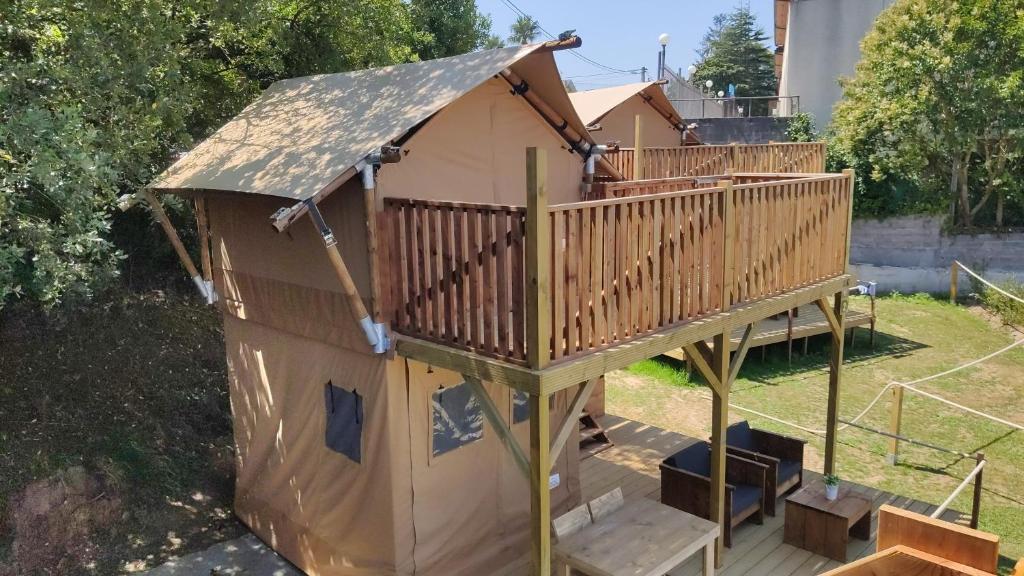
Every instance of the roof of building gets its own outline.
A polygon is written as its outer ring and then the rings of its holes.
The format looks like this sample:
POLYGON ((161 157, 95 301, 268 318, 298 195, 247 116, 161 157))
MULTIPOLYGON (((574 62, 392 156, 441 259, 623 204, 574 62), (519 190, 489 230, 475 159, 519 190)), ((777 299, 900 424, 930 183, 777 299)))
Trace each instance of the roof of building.
POLYGON ((538 51, 544 43, 476 52, 447 58, 344 73, 310 76, 279 81, 270 86, 260 97, 158 177, 149 187, 157 191, 218 190, 258 194, 304 200, 341 183, 335 181, 369 154, 393 142, 460 97, 511 66, 579 133, 587 134, 562 88, 551 51, 538 51))
POLYGON ((658 108, 672 117, 674 125, 678 126, 682 121, 669 100, 655 82, 641 82, 618 86, 575 92, 568 95, 579 116, 585 125, 590 125, 598 121, 604 116, 630 98, 641 93, 651 99, 658 108))

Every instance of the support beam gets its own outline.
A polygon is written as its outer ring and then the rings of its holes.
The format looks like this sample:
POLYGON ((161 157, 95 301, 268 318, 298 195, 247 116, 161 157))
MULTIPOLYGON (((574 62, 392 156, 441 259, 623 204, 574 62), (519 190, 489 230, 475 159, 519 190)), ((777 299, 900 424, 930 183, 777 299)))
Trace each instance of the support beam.
POLYGON ((721 380, 713 368, 713 353, 704 341, 702 340, 686 345, 683 347, 688 359, 690 359, 701 375, 708 383, 712 390, 717 392, 722 389, 721 380))
POLYGON ((834 294, 834 303, 831 312, 833 319, 829 321, 832 334, 832 342, 829 369, 829 381, 827 409, 824 472, 828 474, 835 474, 835 464, 838 426, 839 400, 841 385, 841 375, 844 353, 844 343, 845 331, 842 327, 846 309, 847 299, 847 290, 834 294))
POLYGON ((212 304, 217 300, 213 282, 212 259, 210 233, 207 210, 204 196, 196 196, 194 203, 194 207, 197 223, 198 239, 200 247, 200 260, 203 279, 206 284, 206 295, 208 304, 212 304))
POLYGON ((551 513, 549 479, 550 475, 550 412, 548 406, 550 396, 546 394, 529 395, 530 423, 530 481, 531 503, 531 573, 535 576, 551 576, 551 513))
POLYGON ((575 433, 579 433, 579 418, 599 379, 595 378, 581 384, 552 443, 550 450, 550 457, 552 464, 556 461, 569 438, 575 433))
POLYGON ((733 358, 730 368, 728 379, 728 383, 730 387, 735 381, 741 367, 750 348, 755 330, 758 322, 754 322, 748 325, 733 358))
POLYGON ((526 478, 530 478, 530 465, 529 460, 512 433, 505 419, 501 414, 479 379, 463 374, 463 379, 470 387, 480 403, 483 413, 493 429, 510 453, 514 462, 526 478))
POLYGON ((210 300, 206 284, 187 251, 169 218, 164 210, 160 201, 152 191, 147 188, 142 191, 151 208, 153 214, 164 231, 181 262, 204 298, 208 301, 210 300))
MULTIPOLYGON (((725 508, 726 460, 726 430, 728 426, 728 415, 730 384, 728 380, 730 359, 729 333, 725 332, 714 337, 714 353, 712 369, 722 385, 719 390, 714 390, 712 396, 711 465, 710 479, 711 483, 710 504, 711 520, 722 526, 731 519, 725 508)), ((723 562, 724 538, 720 535, 715 544, 716 552, 715 567, 721 567, 723 562)))
POLYGON ((369 266, 370 296, 371 311, 374 322, 383 322, 382 314, 380 280, 380 268, 378 259, 377 218, 378 212, 374 168, 371 163, 363 168, 362 174, 364 201, 364 210, 366 222, 367 238, 367 252, 369 266))
POLYGON ((342 288, 350 312, 354 320, 359 324, 365 335, 369 344, 376 353, 386 353, 390 346, 385 326, 381 324, 375 324, 369 315, 339 249, 332 231, 325 221, 316 204, 311 201, 305 201, 306 208, 312 222, 322 237, 329 259, 342 288))
POLYGON ((890 408, 890 420, 889 431, 892 435, 889 440, 889 449, 886 460, 889 465, 896 465, 898 458, 899 442, 898 438, 901 434, 901 429, 902 415, 904 391, 902 385, 896 384, 891 389, 892 398, 890 408))
POLYGON ((526 305, 527 359, 530 367, 539 370, 545 368, 550 361, 551 309, 550 272, 551 241, 547 183, 547 155, 544 149, 529 147, 526 152, 527 190, 527 211, 526 226, 527 230, 526 263, 527 282, 526 291, 526 305))
POLYGON ((833 309, 833 305, 829 303, 828 298, 823 298, 816 300, 816 303, 823 313, 829 325, 830 331, 834 333, 843 331, 843 324, 840 318, 833 309))

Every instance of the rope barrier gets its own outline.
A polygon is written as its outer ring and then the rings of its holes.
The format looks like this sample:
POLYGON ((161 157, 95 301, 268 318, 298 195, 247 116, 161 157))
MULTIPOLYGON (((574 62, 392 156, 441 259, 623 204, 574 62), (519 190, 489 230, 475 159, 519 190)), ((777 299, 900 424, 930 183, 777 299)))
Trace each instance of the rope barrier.
MULTIPOLYGON (((949 375, 979 364, 1023 344, 1024 339, 1020 339, 1001 349, 982 357, 942 372, 907 382, 896 382, 890 383, 883 387, 875 397, 857 416, 837 427, 837 431, 842 431, 852 425, 856 425, 880 400, 886 391, 895 386, 900 386, 911 391, 947 404, 965 411, 991 420, 1019 430, 1024 430, 1024 426, 990 415, 956 403, 931 393, 920 390, 915 385, 949 375)), ((809 428, 748 408, 730 402, 730 407, 816 435, 825 435, 828 431, 809 428)))
POLYGON ((939 518, 947 509, 953 501, 964 489, 981 471, 985 466, 988 460, 980 460, 974 468, 964 479, 960 484, 940 506, 931 514, 931 518, 939 518))
POLYGON ((990 288, 1005 296, 1022 304, 1024 304, 1024 299, 1008 292, 982 277, 958 261, 955 261, 956 265, 958 266, 970 275, 990 288))

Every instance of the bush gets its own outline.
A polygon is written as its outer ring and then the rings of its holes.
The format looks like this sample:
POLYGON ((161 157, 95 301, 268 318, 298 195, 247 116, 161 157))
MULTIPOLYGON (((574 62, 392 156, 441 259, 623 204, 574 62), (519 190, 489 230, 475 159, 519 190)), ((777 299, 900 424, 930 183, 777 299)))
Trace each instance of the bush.
MULTIPOLYGON (((993 289, 986 287, 981 293, 982 302, 989 310, 996 314, 1007 324, 1019 327, 1024 327, 1024 304, 1006 296, 993 289)), ((1024 283, 1014 280, 1010 280, 1000 284, 1000 288, 1024 300, 1024 283)))

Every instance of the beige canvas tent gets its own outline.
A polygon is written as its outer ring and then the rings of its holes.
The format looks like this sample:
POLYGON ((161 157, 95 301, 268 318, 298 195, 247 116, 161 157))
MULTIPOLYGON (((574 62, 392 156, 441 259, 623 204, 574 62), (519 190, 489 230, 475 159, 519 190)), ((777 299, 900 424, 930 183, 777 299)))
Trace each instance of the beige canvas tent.
MULTIPOLYGON (((375 212, 383 197, 525 205, 527 146, 547 149, 551 203, 577 201, 588 159, 597 150, 563 89, 551 51, 579 44, 572 40, 479 52, 456 57, 356 72, 299 78, 275 83, 255 102, 166 171, 145 193, 203 294, 222 309, 237 453, 236 513, 262 539, 310 575, 490 574, 529 556, 530 485, 489 419, 496 415, 523 445, 530 434, 524 395, 502 385, 468 380, 459 374, 388 353, 387 334, 380 317, 380 293, 391 288, 374 283, 375 212), (162 192, 196 198, 202 242, 202 267, 194 266, 158 205, 162 192)), ((551 499, 556 512, 579 502, 577 446, 569 441, 553 467, 551 499)), ((552 423, 570 413, 566 390, 554 395, 550 406, 552 423)))
POLYGON ((621 147, 630 148, 635 146, 636 117, 641 117, 642 145, 646 147, 670 147, 699 143, 686 128, 684 121, 678 114, 657 82, 643 82, 571 93, 570 98, 581 120, 594 130, 593 137, 601 141, 617 141, 621 147))

